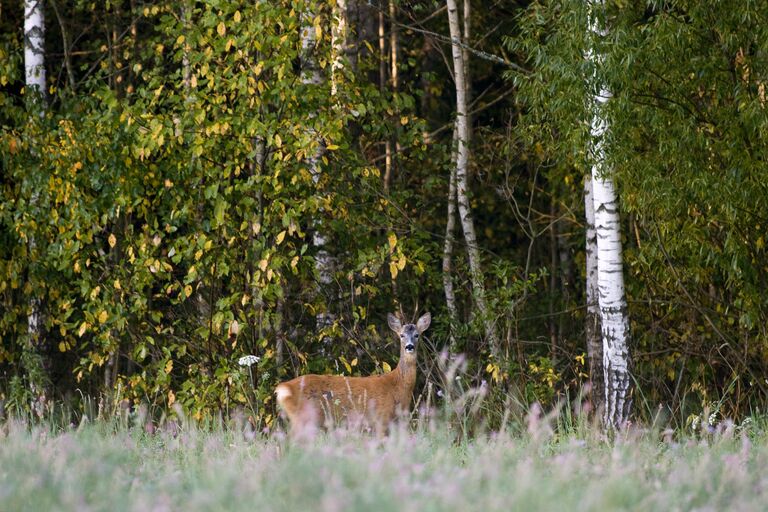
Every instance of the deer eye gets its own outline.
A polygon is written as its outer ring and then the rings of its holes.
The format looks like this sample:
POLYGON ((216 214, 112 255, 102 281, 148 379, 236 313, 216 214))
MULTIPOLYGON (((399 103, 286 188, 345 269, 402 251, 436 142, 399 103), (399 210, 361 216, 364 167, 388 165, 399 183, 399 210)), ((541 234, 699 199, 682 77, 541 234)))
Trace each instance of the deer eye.
POLYGON ((418 333, 414 335, 414 338, 417 339, 419 338, 419 334, 418 333))

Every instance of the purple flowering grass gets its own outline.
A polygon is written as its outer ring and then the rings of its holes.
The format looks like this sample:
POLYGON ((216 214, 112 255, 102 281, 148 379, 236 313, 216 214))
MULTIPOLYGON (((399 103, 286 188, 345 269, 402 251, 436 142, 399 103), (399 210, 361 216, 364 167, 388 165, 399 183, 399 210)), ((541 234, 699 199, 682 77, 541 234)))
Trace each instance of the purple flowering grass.
POLYGON ((586 510, 764 510, 768 499, 768 437, 758 429, 721 428, 692 437, 638 430, 626 433, 611 441, 589 430, 566 434, 552 428, 540 415, 515 432, 477 433, 473 439, 458 439, 455 432, 439 426, 415 432, 401 425, 384 438, 347 430, 326 431, 310 439, 295 440, 275 432, 266 437, 232 429, 209 431, 181 423, 149 433, 142 428, 131 429, 95 424, 60 432, 8 421, 0 433, 0 502, 3 510, 152 511, 196 510, 349 511, 586 510))

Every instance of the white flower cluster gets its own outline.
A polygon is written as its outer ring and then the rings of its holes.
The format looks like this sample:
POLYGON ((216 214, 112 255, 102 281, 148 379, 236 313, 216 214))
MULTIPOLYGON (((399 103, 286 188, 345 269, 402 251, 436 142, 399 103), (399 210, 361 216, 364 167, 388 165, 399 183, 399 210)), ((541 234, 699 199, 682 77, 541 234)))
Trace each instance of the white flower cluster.
POLYGON ((253 355, 247 355, 240 358, 239 357, 238 364, 241 366, 245 366, 249 367, 256 363, 260 361, 260 357, 253 355))

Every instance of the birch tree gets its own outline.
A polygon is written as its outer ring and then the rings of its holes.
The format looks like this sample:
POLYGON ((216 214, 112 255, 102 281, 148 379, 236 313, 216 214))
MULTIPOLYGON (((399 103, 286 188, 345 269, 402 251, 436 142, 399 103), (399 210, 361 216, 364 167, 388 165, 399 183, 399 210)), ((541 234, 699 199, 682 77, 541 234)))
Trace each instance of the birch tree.
MULTIPOLYGON (((457 133, 454 127, 452 141, 453 141, 451 157, 451 164, 447 205, 447 214, 445 238, 443 247, 442 274, 443 285, 446 302, 452 325, 458 321, 458 313, 453 281, 452 262, 453 248, 455 241, 454 235, 456 220, 456 182, 455 149, 457 145, 457 133)), ((451 333, 451 354, 456 351, 454 335, 451 333)))
POLYGON ((332 49, 333 53, 332 58, 331 95, 336 96, 343 71, 344 65, 344 58, 347 53, 347 0, 335 0, 333 7, 333 16, 331 29, 332 33, 332 49))
POLYGON ((36 91, 44 97, 45 93, 44 45, 45 24, 43 6, 43 0, 25 0, 24 6, 25 10, 24 23, 24 47, 25 81, 28 92, 36 91))
MULTIPOLYGON (((30 97, 29 104, 42 118, 44 114, 46 87, 46 76, 44 64, 44 36, 45 32, 44 5, 43 0, 25 0, 24 7, 24 56, 26 92, 30 97)), ((26 364, 32 393, 36 395, 42 392, 43 383, 45 379, 40 345, 41 339, 41 302, 39 298, 33 295, 29 301, 27 320, 27 329, 29 348, 27 355, 29 359, 26 364)), ((36 249, 36 238, 31 234, 28 239, 28 245, 31 261, 34 261, 36 249)), ((39 200, 38 192, 32 191, 31 202, 34 206, 39 200)))
MULTIPOLYGON (((454 233, 456 221, 456 184, 457 176, 456 169, 458 138, 458 132, 454 124, 451 149, 451 167, 449 181, 449 191, 447 201, 446 232, 443 247, 442 272, 443 285, 446 302, 450 317, 451 324, 455 325, 458 320, 458 311, 453 283, 452 266, 453 248, 455 241, 454 233)), ((463 23, 463 39, 465 44, 469 42, 471 27, 471 0, 464 0, 463 23)), ((469 102, 471 97, 471 80, 469 74, 469 53, 465 46, 462 52, 464 67, 466 96, 464 101, 469 102)), ((450 352, 454 353, 457 349, 455 345, 455 337, 451 334, 450 341, 451 347, 450 352)), ((471 120, 468 113, 467 125, 471 127, 471 120)), ((470 132, 467 139, 471 138, 470 132)))
MULTIPOLYGON (((317 35, 322 33, 319 16, 309 7, 304 16, 301 31, 301 81, 306 86, 318 86, 322 84, 323 80, 320 67, 315 54, 318 42, 317 35)), ((335 260, 329 251, 328 246, 329 240, 325 227, 321 221, 316 221, 312 241, 316 250, 315 259, 315 269, 317 274, 320 294, 326 294, 332 285, 335 260)), ((315 186, 319 187, 322 173, 321 163, 325 150, 324 142, 310 122, 308 129, 316 144, 314 153, 308 156, 307 161, 308 169, 315 186)), ((316 328, 321 331, 331 326, 335 319, 326 301, 325 308, 321 308, 316 314, 316 328)))
POLYGON ((456 171, 456 194, 459 217, 465 239, 475 302, 483 321, 487 340, 492 354, 498 356, 499 346, 494 324, 487 304, 483 270, 481 266, 480 256, 468 194, 468 172, 469 154, 468 149, 469 131, 464 58, 462 47, 462 39, 456 0, 447 0, 447 7, 452 48, 454 78, 456 94, 456 124, 457 142, 455 167, 456 171))
POLYGON ((600 332, 600 315, 597 278, 598 274, 597 247, 597 237, 595 229, 595 217, 592 178, 591 173, 587 173, 584 180, 585 219, 586 227, 585 247, 586 259, 586 308, 585 331, 588 358, 589 362, 591 388, 590 395, 596 410, 602 410, 604 403, 604 378, 602 340, 600 332))
POLYGON ((603 0, 589 0, 589 30, 592 42, 587 56, 595 68, 592 103, 593 112, 590 129, 591 141, 593 201, 597 251, 597 280, 602 338, 605 396, 603 419, 607 428, 621 428, 628 420, 632 404, 631 391, 629 344, 629 323, 624 285, 619 208, 618 199, 612 176, 613 170, 607 166, 605 140, 609 128, 605 107, 613 95, 599 75, 602 57, 596 46, 599 40, 607 35, 604 18, 605 12, 603 0))

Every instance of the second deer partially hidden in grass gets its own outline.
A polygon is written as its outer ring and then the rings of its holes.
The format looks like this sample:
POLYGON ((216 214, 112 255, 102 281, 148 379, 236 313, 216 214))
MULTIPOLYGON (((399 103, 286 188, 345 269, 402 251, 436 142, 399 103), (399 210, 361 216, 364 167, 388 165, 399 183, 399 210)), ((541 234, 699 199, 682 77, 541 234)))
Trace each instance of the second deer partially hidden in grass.
POLYGON ((409 411, 416 378, 416 349, 419 337, 430 326, 431 316, 427 312, 414 324, 404 324, 392 314, 388 314, 388 325, 400 338, 400 359, 396 368, 388 373, 364 377, 355 377, 320 375, 304 375, 278 385, 275 390, 278 403, 290 421, 292 432, 313 431, 317 426, 328 427, 343 421, 357 421, 380 432, 384 432, 398 415, 409 411))

